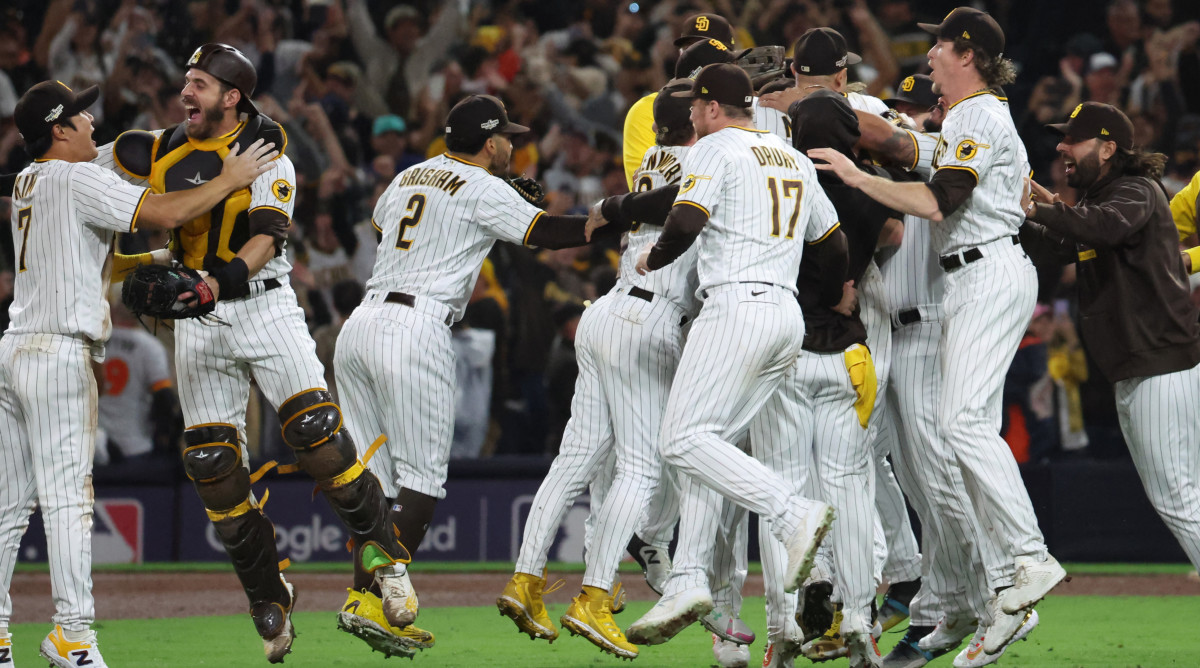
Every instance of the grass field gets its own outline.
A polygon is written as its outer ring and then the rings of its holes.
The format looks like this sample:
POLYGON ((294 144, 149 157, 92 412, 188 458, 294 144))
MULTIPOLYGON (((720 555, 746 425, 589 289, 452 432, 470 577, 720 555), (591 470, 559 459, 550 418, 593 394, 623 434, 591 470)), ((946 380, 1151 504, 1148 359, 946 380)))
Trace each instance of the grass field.
MULTIPOLYGON (((1042 622, 1027 641, 1012 647, 998 665, 1007 666, 1052 667, 1196 666, 1196 619, 1200 611, 1200 598, 1187 596, 1159 598, 1143 597, 1064 596, 1050 598, 1038 607, 1042 622)), ((623 665, 618 659, 605 655, 583 639, 564 635, 552 645, 531 641, 491 607, 461 608, 422 608, 419 625, 437 634, 437 646, 418 655, 412 665, 483 667, 558 668, 623 665)), ((97 623, 102 652, 112 668, 132 668, 170 666, 266 666, 260 643, 246 615, 196 618, 110 621, 97 623)), ((297 668, 371 665, 383 660, 359 641, 335 629, 335 613, 306 612, 294 616, 299 635, 285 665, 297 668)), ((636 663, 645 666, 712 666, 709 637, 698 624, 665 646, 645 648, 636 663)), ((22 624, 12 627, 16 667, 45 665, 37 654, 37 645, 48 629, 45 624, 22 624)), ((745 603, 746 618, 761 638, 752 648, 751 666, 760 664, 765 646, 762 598, 750 598, 745 603)), ((650 607, 650 602, 632 602, 618 620, 625 626, 650 607)), ((885 652, 902 637, 902 633, 886 633, 880 647, 885 652)), ((565 610, 565 605, 551 605, 548 610, 555 619, 565 610)), ((952 657, 947 655, 930 665, 950 667, 952 657)), ((387 665, 410 665, 402 659, 392 659, 387 665)), ((845 659, 824 665, 846 666, 845 659)))

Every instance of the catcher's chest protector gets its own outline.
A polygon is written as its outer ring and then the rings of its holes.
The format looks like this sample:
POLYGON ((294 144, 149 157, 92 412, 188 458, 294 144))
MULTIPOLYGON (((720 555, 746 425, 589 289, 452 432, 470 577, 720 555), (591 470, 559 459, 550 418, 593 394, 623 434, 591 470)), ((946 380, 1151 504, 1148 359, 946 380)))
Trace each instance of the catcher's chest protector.
MULTIPOLYGON (((168 129, 157 138, 152 147, 152 160, 149 183, 155 193, 164 193, 194 188, 220 175, 224 158, 235 143, 243 150, 259 138, 274 143, 281 154, 286 145, 286 138, 280 126, 264 116, 254 116, 239 124, 233 132, 223 137, 201 140, 188 138, 183 124, 168 129)), ((213 270, 233 259, 250 236, 247 210, 251 202, 251 191, 247 188, 233 193, 211 210, 173 232, 172 248, 181 262, 188 268, 213 270)), ((118 152, 123 148, 118 141, 118 152)), ((128 159, 121 156, 122 164, 128 159)))

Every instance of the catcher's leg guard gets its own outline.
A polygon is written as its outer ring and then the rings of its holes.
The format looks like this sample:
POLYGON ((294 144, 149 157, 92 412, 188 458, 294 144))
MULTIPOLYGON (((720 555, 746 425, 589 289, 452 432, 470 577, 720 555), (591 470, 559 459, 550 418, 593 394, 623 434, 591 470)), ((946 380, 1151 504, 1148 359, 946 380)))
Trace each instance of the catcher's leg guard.
MULTIPOLYGON (((236 428, 232 425, 214 424, 191 427, 185 431, 183 457, 185 471, 192 480, 243 587, 253 610, 276 603, 290 609, 291 597, 281 580, 273 526, 257 504, 251 499, 249 473, 242 464, 236 428)), ((256 616, 255 622, 261 634, 273 631, 263 628, 256 616)))
POLYGON ((377 478, 358 461, 355 448, 348 432, 343 428, 341 411, 325 389, 312 389, 293 396, 280 407, 279 414, 284 441, 295 451, 300 467, 315 479, 332 508, 350 532, 356 545, 361 547, 359 560, 369 574, 379 568, 410 560, 410 554, 398 540, 395 528, 389 520, 389 501, 384 495, 377 478))

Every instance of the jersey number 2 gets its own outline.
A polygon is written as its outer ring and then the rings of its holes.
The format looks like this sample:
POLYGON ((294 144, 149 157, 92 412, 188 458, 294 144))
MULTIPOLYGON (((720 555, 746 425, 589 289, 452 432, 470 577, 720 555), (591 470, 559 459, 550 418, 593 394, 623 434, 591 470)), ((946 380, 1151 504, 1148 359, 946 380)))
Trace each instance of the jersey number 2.
MULTIPOLYGON (((785 236, 788 240, 793 238, 798 219, 803 190, 803 182, 798 180, 782 180, 782 199, 794 199, 794 205, 790 215, 787 232, 785 236)), ((777 179, 770 176, 768 183, 772 205, 772 219, 771 236, 778 238, 781 234, 781 199, 777 179)))
POLYGON ((29 232, 31 225, 32 207, 27 207, 18 211, 17 219, 18 223, 18 231, 23 231, 23 237, 19 261, 19 272, 23 272, 27 269, 26 264, 26 255, 29 237, 29 232))
POLYGON ((414 195, 409 199, 405 213, 407 214, 400 222, 396 246, 397 249, 409 251, 414 241, 404 238, 408 228, 417 226, 420 222, 426 202, 426 195, 418 193, 414 195))

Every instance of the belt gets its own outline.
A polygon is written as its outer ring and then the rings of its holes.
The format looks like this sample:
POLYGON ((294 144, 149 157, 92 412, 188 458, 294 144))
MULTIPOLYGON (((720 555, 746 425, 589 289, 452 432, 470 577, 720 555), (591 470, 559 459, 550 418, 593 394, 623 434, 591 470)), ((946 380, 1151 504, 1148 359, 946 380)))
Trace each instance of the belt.
POLYGON ((648 302, 652 302, 655 296, 653 292, 637 287, 630 287, 627 293, 630 296, 641 299, 648 302))
MULTIPOLYGON (((413 295, 400 292, 388 292, 384 300, 385 302, 399 304, 416 309, 416 302, 417 298, 413 295)), ((447 314, 444 321, 447 326, 452 325, 453 319, 452 314, 447 314)))
POLYGON ((228 296, 224 295, 218 295, 219 301, 227 301, 245 298, 251 296, 257 296, 268 291, 282 287, 283 283, 279 279, 272 278, 261 281, 256 281, 248 282, 228 296), (256 292, 253 286, 261 284, 261 290, 256 292))
MULTIPOLYGON (((956 253, 942 256, 939 259, 939 263, 945 271, 949 271, 954 270, 982 259, 984 255, 980 247, 973 247, 956 253)), ((1010 238, 1013 245, 1020 245, 1019 237, 1014 235, 1010 238)))
POLYGON ((897 314, 897 320, 902 327, 910 324, 916 323, 921 321, 921 314, 920 309, 914 308, 901 311, 897 314))

